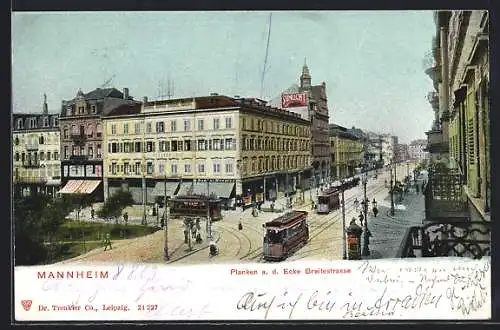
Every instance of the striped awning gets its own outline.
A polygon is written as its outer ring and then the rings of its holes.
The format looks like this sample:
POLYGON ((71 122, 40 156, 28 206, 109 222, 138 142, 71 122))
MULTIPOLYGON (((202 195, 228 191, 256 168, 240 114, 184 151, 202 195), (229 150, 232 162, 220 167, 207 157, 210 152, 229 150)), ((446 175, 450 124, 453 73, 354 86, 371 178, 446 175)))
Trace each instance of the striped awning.
POLYGON ((70 193, 79 194, 90 194, 97 188, 100 183, 100 180, 69 180, 66 184, 58 193, 65 194, 72 194, 70 193))
POLYGON ((179 182, 175 182, 169 181, 166 182, 162 181, 156 183, 154 193, 155 196, 162 196, 166 195, 172 197, 177 189, 179 182))
POLYGON ((189 194, 202 195, 207 195, 208 190, 211 195, 215 195, 220 198, 230 198, 234 188, 235 184, 234 182, 210 182, 208 186, 206 182, 200 182, 194 183, 188 182, 184 182, 178 191, 177 195, 185 195, 189 194))

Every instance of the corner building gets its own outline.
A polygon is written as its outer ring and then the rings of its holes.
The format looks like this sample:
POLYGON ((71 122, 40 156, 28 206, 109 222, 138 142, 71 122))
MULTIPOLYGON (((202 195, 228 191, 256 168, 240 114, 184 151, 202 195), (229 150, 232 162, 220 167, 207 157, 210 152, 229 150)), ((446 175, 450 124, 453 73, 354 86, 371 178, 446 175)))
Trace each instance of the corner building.
POLYGON ((179 194, 195 193, 200 194, 214 194, 223 200, 228 207, 233 207, 238 200, 249 206, 252 201, 274 198, 287 192, 293 193, 304 169, 310 166, 310 123, 294 113, 266 106, 257 99, 238 99, 214 94, 210 96, 145 102, 139 107, 118 107, 103 117, 104 128, 104 194, 106 198, 121 187, 130 190, 136 203, 151 204, 162 200, 165 195, 169 197, 179 194))

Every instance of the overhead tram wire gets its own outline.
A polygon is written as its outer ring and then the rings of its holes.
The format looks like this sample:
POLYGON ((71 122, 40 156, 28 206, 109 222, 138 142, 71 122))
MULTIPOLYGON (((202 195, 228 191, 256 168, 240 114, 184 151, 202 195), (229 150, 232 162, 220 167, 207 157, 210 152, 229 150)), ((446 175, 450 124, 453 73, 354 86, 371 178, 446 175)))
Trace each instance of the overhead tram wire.
POLYGON ((270 13, 269 16, 269 23, 267 39, 266 50, 265 55, 264 62, 261 79, 261 84, 260 97, 262 100, 263 95, 264 83, 265 75, 267 64, 268 57, 269 51, 270 38, 271 30, 272 17, 272 13, 270 13))

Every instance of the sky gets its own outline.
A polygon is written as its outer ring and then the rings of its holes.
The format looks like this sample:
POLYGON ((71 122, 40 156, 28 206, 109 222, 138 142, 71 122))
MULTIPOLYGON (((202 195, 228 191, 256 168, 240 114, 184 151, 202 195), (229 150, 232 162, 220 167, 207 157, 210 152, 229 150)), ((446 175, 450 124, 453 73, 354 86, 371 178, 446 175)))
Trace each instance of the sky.
POLYGON ((425 131, 430 129, 433 117, 432 109, 426 98, 427 93, 433 90, 432 81, 424 72, 423 59, 430 51, 435 28, 432 11, 277 11, 272 13, 267 62, 261 96, 261 80, 266 54, 270 11, 243 12, 237 11, 213 12, 40 12, 12 13, 12 88, 13 112, 41 112, 44 92, 47 96, 49 112, 60 112, 61 101, 74 98, 79 88, 85 93, 99 87, 129 88, 130 95, 140 101, 145 95, 150 100, 167 97, 169 79, 173 98, 214 94, 271 99, 293 84, 298 84, 305 58, 314 84, 326 83, 330 121, 349 128, 353 126, 365 130, 396 135, 402 144, 425 137, 425 131))

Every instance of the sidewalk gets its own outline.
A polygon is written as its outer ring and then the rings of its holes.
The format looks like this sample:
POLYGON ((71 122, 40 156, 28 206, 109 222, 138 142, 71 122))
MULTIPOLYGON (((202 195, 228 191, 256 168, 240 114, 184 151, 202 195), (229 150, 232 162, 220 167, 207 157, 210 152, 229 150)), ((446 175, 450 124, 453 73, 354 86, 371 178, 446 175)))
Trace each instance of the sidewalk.
MULTIPOLYGON (((403 198, 402 203, 396 204, 396 196, 394 197, 395 203, 395 213, 393 217, 390 213, 391 196, 385 190, 383 198, 380 198, 378 204, 379 213, 377 217, 373 217, 373 213, 369 212, 368 219, 368 228, 372 235, 369 241, 370 256, 364 258, 368 259, 389 258, 395 258, 398 249, 404 237, 404 235, 408 227, 421 225, 425 217, 425 199, 421 191, 417 194, 413 188, 403 198)), ((416 180, 420 186, 425 178, 422 177, 416 180)))

